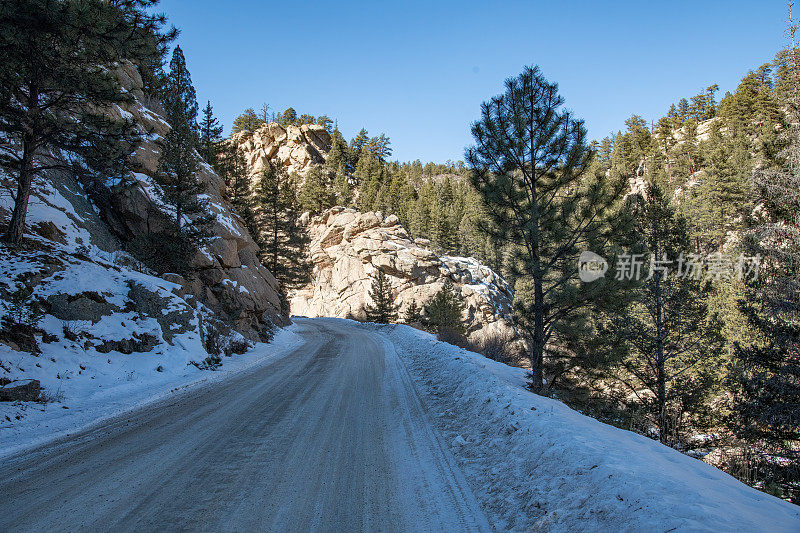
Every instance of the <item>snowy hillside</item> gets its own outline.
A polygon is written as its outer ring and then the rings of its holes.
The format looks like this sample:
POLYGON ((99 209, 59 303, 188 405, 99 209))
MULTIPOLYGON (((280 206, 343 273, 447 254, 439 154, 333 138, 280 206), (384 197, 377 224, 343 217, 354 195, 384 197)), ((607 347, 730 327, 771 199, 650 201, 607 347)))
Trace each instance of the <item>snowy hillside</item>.
MULTIPOLYGON (((33 442, 70 431, 178 387, 207 378, 214 373, 200 370, 210 353, 209 335, 219 335, 214 343, 220 352, 222 374, 274 353, 279 348, 246 340, 241 334, 220 322, 212 311, 177 284, 152 274, 129 254, 125 253, 98 217, 78 182, 64 177, 37 186, 29 212, 30 241, 23 249, 11 250, 0 243, 0 317, 10 312, 28 313, 34 304, 43 312, 32 340, 4 335, 0 340, 0 383, 14 385, 25 380, 39 380, 43 403, 23 402, 0 402, 0 450, 9 454, 17 444, 33 442), (14 299, 23 290, 22 311, 14 310, 14 299), (246 351, 246 355, 224 356, 246 351)), ((10 197, 0 195, 0 212, 10 208, 10 197)), ((292 334, 280 333, 278 345, 288 343, 292 334)))
POLYGON ((719 470, 640 435, 609 426, 574 411, 558 401, 532 394, 525 387, 525 372, 435 340, 433 336, 406 326, 377 328, 385 337, 385 350, 396 350, 411 374, 438 430, 443 434, 485 511, 498 529, 550 531, 800 531, 800 508, 747 486, 719 470))

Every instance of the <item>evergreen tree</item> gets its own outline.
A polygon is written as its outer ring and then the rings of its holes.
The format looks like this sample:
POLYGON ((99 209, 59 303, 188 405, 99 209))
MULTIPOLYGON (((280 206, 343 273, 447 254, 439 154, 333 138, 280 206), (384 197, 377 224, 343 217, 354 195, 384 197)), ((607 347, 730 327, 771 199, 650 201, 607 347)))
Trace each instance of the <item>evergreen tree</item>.
POLYGON ((258 223, 254 233, 261 249, 261 260, 278 280, 281 292, 285 296, 289 290, 298 287, 307 282, 310 272, 310 265, 307 260, 306 253, 308 238, 304 230, 299 226, 296 216, 298 206, 294 186, 284 166, 271 163, 263 170, 258 187, 255 202, 258 215, 258 223))
POLYGON ((689 118, 691 114, 691 110, 689 102, 686 98, 682 98, 679 102, 677 108, 677 115, 681 125, 683 124, 683 122, 689 118))
POLYGON ((248 108, 233 121, 232 132, 234 134, 245 131, 246 132, 253 132, 263 125, 264 121, 260 118, 258 116, 253 108, 248 108))
MULTIPOLYGON (((750 282, 741 306, 750 323, 760 334, 761 342, 737 343, 735 349, 737 364, 733 373, 735 401, 731 429, 746 442, 757 459, 751 465, 767 479, 756 479, 766 485, 778 484, 793 502, 800 503, 800 492, 797 488, 800 477, 800 425, 797 420, 800 409, 800 320, 800 225, 797 218, 800 213, 800 82, 800 64, 794 45, 785 54, 787 62, 783 75, 782 88, 789 117, 779 139, 784 147, 778 156, 779 166, 758 168, 752 177, 762 211, 745 234, 744 247, 749 254, 762 257, 758 278, 750 282)), ((790 19, 790 33, 793 43, 796 29, 790 19)))
POLYGON ((407 307, 403 318, 403 322, 410 325, 422 323, 423 319, 422 315, 421 310, 416 301, 412 301, 407 307))
POLYGON ((328 173, 317 166, 313 166, 308 172, 301 188, 300 188, 298 200, 302 209, 309 212, 313 215, 318 214, 334 205, 336 200, 328 173))
POLYGON ((0 167, 17 183, 11 220, 2 238, 6 242, 17 245, 23 238, 29 198, 33 182, 49 169, 70 167, 43 158, 46 154, 64 152, 77 156, 69 159, 82 162, 81 168, 74 168, 84 177, 122 176, 127 170, 128 157, 142 138, 133 123, 125 119, 114 120, 103 111, 108 107, 132 102, 132 95, 122 91, 113 65, 129 59, 142 65, 159 62, 165 44, 175 36, 175 30, 160 33, 165 21, 163 16, 149 14, 156 2, 152 0, 123 0, 112 2, 97 0, 65 0, 57 2, 42 0, 17 0, 0 3, 0 163, 0 167))
POLYGON ((219 149, 218 148, 222 138, 223 129, 218 120, 213 114, 213 109, 210 101, 208 101, 206 106, 203 111, 203 118, 200 124, 200 141, 199 152, 202 158, 213 167, 216 163, 219 149))
POLYGON ((362 128, 357 135, 351 140, 348 151, 348 163, 351 168, 356 168, 361 156, 362 151, 368 143, 370 138, 366 129, 362 128))
POLYGON ((704 143, 702 154, 707 175, 698 188, 700 193, 706 200, 705 220, 701 226, 704 236, 717 250, 722 251, 728 232, 733 230, 739 223, 740 217, 744 216, 749 203, 747 198, 748 176, 752 171, 748 144, 744 136, 731 134, 723 135, 718 123, 712 125, 708 140, 704 143))
POLYGON ((373 210, 379 202, 379 192, 383 183, 384 173, 384 169, 378 157, 373 154, 368 146, 360 154, 354 177, 359 187, 359 193, 358 206, 360 210, 365 211, 373 210))
POLYGON ((335 204, 347 207, 353 203, 353 194, 349 178, 345 173, 341 167, 335 174, 334 179, 334 184, 335 204))
POLYGON ((352 203, 353 195, 349 178, 347 174, 347 144, 338 129, 334 129, 331 136, 331 148, 327 155, 325 165, 325 170, 328 174, 333 176, 333 181, 335 201, 336 205, 348 206, 352 203))
POLYGON ((174 231, 177 238, 193 246, 199 246, 207 237, 205 228, 212 218, 207 212, 207 201, 200 199, 199 195, 205 191, 205 185, 199 178, 197 173, 199 162, 196 150, 199 142, 197 119, 198 107, 194 90, 181 48, 176 45, 170 65, 170 69, 163 92, 163 103, 167 118, 171 128, 164 140, 160 157, 157 177, 162 190, 164 200, 175 209, 174 231))
POLYGON ((607 290, 602 279, 580 287, 575 280, 577 257, 585 248, 602 254, 606 245, 608 216, 627 182, 620 180, 610 188, 604 172, 589 177, 586 173, 591 161, 591 152, 586 144, 584 123, 560 108, 564 100, 558 94, 557 85, 547 82, 536 67, 526 69, 518 77, 507 80, 505 93, 482 104, 482 118, 471 129, 477 145, 467 150, 467 160, 472 170, 472 181, 483 197, 495 231, 495 237, 515 246, 511 265, 523 265, 520 273, 532 281, 531 297, 515 301, 516 315, 531 338, 532 388, 541 390, 543 383, 543 364, 545 348, 555 332, 568 326, 571 319, 584 310, 597 291, 607 290))
MULTIPOLYGON (((627 373, 619 377, 632 395, 650 411, 657 425, 661 442, 676 443, 687 412, 692 412, 701 407, 713 381, 712 364, 721 353, 722 341, 719 322, 708 316, 707 295, 699 280, 678 272, 680 257, 688 257, 689 239, 684 220, 669 205, 662 191, 651 182, 645 192, 645 200, 633 196, 630 209, 634 214, 633 240, 641 239, 640 246, 631 250, 651 259, 649 271, 643 282, 634 285, 626 306, 609 317, 608 331, 612 334, 607 345, 622 356, 620 363, 627 373)), ((632 262, 637 255, 630 255, 632 262)))
POLYGON ((223 179, 226 185, 225 194, 237 213, 242 218, 251 234, 256 238, 257 234, 257 227, 254 210, 247 167, 243 152, 236 144, 230 141, 220 143, 219 155, 216 162, 215 170, 223 179))
POLYGON ((451 332, 462 338, 466 332, 464 325, 463 315, 465 310, 465 305, 460 296, 456 292, 452 284, 447 283, 424 306, 424 324, 435 333, 451 332))
POLYGON ((298 119, 296 111, 292 107, 288 107, 282 114, 279 123, 284 126, 291 125, 297 123, 298 119))
POLYGON ((316 124, 324 127, 329 133, 333 134, 333 132, 337 130, 334 126, 334 123, 332 119, 326 115, 323 115, 316 118, 315 121, 316 124))
POLYGON ((370 138, 366 145, 370 150, 370 151, 381 163, 385 163, 388 157, 392 155, 391 143, 388 137, 383 133, 379 136, 370 138))
POLYGON ((386 324, 395 322, 397 319, 397 307, 395 304, 395 297, 390 282, 382 269, 378 268, 369 292, 369 296, 373 303, 366 306, 365 311, 365 317, 368 322, 372 322, 386 324))

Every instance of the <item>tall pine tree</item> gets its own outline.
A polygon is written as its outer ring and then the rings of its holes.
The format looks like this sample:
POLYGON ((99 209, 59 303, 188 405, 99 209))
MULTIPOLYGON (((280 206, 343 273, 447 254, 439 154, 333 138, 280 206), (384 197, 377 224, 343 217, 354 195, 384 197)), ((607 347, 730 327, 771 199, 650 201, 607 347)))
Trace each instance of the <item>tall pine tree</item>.
POLYGON ((800 503, 800 449, 797 444, 800 440, 800 301, 800 164, 800 58, 794 40, 797 27, 790 19, 791 46, 783 55, 785 61, 781 91, 789 118, 778 139, 784 147, 778 156, 778 165, 774 167, 760 167, 754 172, 753 182, 761 208, 750 228, 745 232, 744 249, 751 255, 762 257, 758 279, 751 282, 740 304, 751 325, 762 336, 762 342, 737 343, 735 351, 737 364, 733 373, 735 399, 731 425, 732 430, 747 443, 752 455, 757 456, 754 467, 764 477, 754 481, 780 487, 781 496, 788 497, 795 503, 800 503))
POLYGON ((368 293, 372 303, 367 305, 365 309, 365 317, 367 321, 385 324, 392 323, 397 320, 397 308, 394 293, 388 278, 382 269, 378 268, 372 284, 371 290, 368 293))
POLYGON ((222 139, 222 135, 223 129, 218 120, 213 114, 213 109, 210 101, 208 101, 206 106, 203 110, 203 118, 200 124, 200 139, 199 152, 205 161, 211 165, 215 166, 219 150, 219 145, 222 139))
POLYGON ((679 442, 679 435, 687 414, 701 408, 713 382, 711 368, 723 349, 719 322, 708 316, 707 292, 693 275, 684 275, 688 267, 683 265, 684 272, 677 272, 679 259, 689 255, 689 238, 684 220, 669 205, 662 191, 650 182, 643 197, 631 196, 629 211, 633 213, 634 223, 632 234, 633 246, 630 267, 638 254, 652 259, 646 277, 642 268, 643 279, 638 284, 632 267, 622 273, 632 278, 633 283, 625 307, 616 309, 610 318, 607 331, 611 333, 607 347, 622 358, 619 363, 626 371, 618 376, 629 392, 650 411, 658 428, 661 442, 673 444, 679 442))
POLYGON ((125 105, 133 97, 122 89, 113 65, 129 59, 141 65, 159 62, 164 45, 176 35, 174 30, 161 34, 165 20, 163 16, 150 14, 156 0, 123 0, 112 2, 97 0, 65 0, 56 2, 43 0, 14 0, 0 3, 0 138, 0 167, 17 182, 11 221, 2 237, 5 242, 15 244, 22 241, 32 183, 49 169, 70 167, 65 163, 45 160, 44 156, 61 151, 79 156, 71 159, 84 162, 81 174, 91 176, 121 174, 126 170, 128 156, 142 138, 131 121, 112 119, 105 111, 115 104, 125 105))
POLYGON ((308 238, 304 230, 298 223, 296 215, 298 208, 294 184, 282 165, 270 162, 263 170, 256 193, 255 204, 257 212, 257 227, 254 232, 261 250, 262 263, 271 271, 278 281, 283 297, 291 290, 307 282, 310 274, 310 266, 306 254, 308 238))
POLYGON ((603 281, 595 282, 588 287, 577 284, 577 259, 582 250, 588 249, 602 254, 606 245, 608 217, 628 180, 609 185, 604 173, 587 176, 592 154, 585 140, 586 133, 583 123, 561 108, 563 101, 556 84, 548 82, 536 67, 528 67, 519 76, 506 80, 506 92, 482 104, 481 119, 471 127, 476 144, 467 151, 466 158, 472 170, 473 184, 482 195, 493 224, 496 238, 512 245, 517 254, 510 263, 523 266, 519 273, 529 279, 531 286, 528 296, 515 301, 516 315, 530 336, 530 360, 532 368, 532 389, 541 391, 543 384, 543 365, 545 350, 554 333, 569 326, 570 320, 586 308, 594 293, 603 290, 603 281))
POLYGON ((207 202, 198 196, 205 191, 205 185, 198 176, 199 161, 197 151, 199 140, 197 118, 198 107, 194 90, 181 48, 176 45, 170 65, 170 69, 163 92, 162 102, 171 128, 164 139, 157 174, 165 202, 174 208, 174 232, 178 240, 182 245, 183 259, 189 259, 186 255, 191 253, 191 248, 201 245, 207 236, 206 227, 212 218, 207 212, 207 202))

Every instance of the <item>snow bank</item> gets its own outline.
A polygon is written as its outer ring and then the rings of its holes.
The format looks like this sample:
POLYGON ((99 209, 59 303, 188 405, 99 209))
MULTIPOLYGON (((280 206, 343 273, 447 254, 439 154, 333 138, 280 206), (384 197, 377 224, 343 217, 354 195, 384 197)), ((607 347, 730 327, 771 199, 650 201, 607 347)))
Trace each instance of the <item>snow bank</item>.
POLYGON ((719 470, 640 435, 609 426, 581 414, 552 399, 535 395, 525 389, 525 371, 507 366, 436 340, 433 336, 405 326, 380 328, 407 366, 428 409, 496 529, 559 531, 800 531, 800 508, 746 486, 719 470))
POLYGON ((59 344, 41 344, 43 353, 37 356, 14 351, 0 343, 0 362, 17 377, 41 380, 45 392, 53 401, 45 404, 26 402, 0 402, 0 458, 81 431, 117 415, 159 401, 186 390, 270 363, 287 354, 304 342, 291 326, 280 330, 269 344, 259 343, 243 354, 222 358, 224 364, 215 371, 202 371, 189 362, 200 355, 189 345, 161 346, 151 353, 136 353, 128 355, 116 353, 102 354, 59 344))

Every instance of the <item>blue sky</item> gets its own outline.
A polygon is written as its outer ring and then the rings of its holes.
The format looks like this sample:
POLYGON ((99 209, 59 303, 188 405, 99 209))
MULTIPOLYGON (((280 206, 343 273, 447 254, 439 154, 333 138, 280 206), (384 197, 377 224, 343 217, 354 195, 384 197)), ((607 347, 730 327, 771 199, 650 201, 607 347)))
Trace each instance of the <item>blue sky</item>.
POLYGON ((752 1, 563 1, 425 2, 341 1, 335 2, 204 0, 162 0, 160 8, 182 32, 177 42, 183 48, 202 107, 209 98, 228 133, 232 121, 245 107, 258 107, 265 102, 278 112, 291 105, 300 113, 332 116, 348 140, 363 126, 374 136, 384 131, 391 139, 396 160, 444 161, 462 159, 464 148, 471 143, 470 124, 479 117, 479 103, 502 91, 504 78, 518 74, 525 64, 538 64, 549 80, 558 82, 567 106, 586 121, 590 138, 597 139, 623 128, 625 119, 635 112, 649 120, 662 116, 673 101, 694 95, 716 82, 723 92, 733 90, 747 71, 771 59, 785 43, 786 5, 780 0, 752 1))

